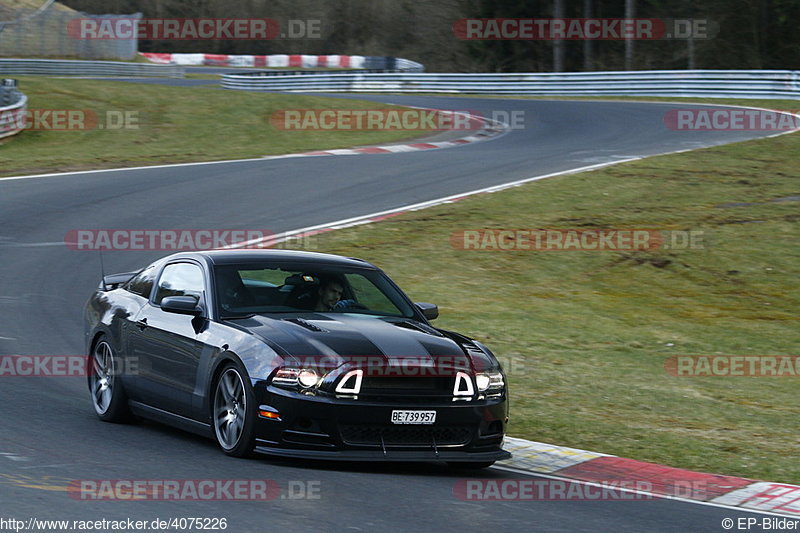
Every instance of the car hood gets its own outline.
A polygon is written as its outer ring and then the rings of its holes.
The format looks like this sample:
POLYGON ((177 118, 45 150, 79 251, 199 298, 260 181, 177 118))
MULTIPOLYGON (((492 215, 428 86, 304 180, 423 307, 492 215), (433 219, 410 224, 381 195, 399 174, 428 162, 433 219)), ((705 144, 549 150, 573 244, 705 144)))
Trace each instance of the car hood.
POLYGON ((386 362, 391 365, 404 360, 430 364, 463 366, 465 362, 474 368, 486 368, 493 365, 489 356, 465 338, 459 343, 452 337, 423 323, 408 319, 382 319, 374 316, 344 313, 306 313, 299 315, 258 315, 236 322, 241 326, 268 343, 281 354, 287 363, 302 364, 310 358, 324 359, 326 365, 338 366, 348 361, 386 362))

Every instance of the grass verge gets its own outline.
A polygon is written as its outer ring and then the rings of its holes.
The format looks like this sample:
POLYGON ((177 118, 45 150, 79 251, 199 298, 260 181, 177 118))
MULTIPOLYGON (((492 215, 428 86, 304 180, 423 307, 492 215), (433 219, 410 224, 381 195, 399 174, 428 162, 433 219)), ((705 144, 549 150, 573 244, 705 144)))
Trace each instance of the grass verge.
POLYGON ((287 109, 367 109, 376 107, 372 102, 285 94, 225 91, 215 87, 177 87, 107 81, 19 77, 20 88, 29 98, 29 109, 89 110, 98 117, 99 123, 109 126, 108 114, 131 113, 136 120, 135 128, 110 129, 106 127, 74 131, 28 130, 0 141, 0 175, 14 175, 22 173, 53 172, 170 163, 235 159, 391 142, 418 137, 421 132, 397 131, 335 131, 325 130, 281 131, 270 124, 269 117, 276 111, 287 109))
MULTIPOLYGON (((375 225, 361 226, 318 235, 312 243, 317 250, 363 257, 381 266, 408 290, 413 299, 439 303, 442 314, 436 325, 469 334, 488 344, 505 361, 511 388, 510 435, 698 470, 785 482, 800 483, 800 409, 797 394, 800 377, 671 377, 664 368, 666 359, 675 355, 797 355, 800 344, 798 269, 800 265, 797 158, 800 153, 800 135, 796 134, 646 159, 581 174, 559 177, 395 217, 375 225), (654 228, 703 232, 702 248, 629 252, 593 251, 463 251, 451 246, 452 232, 480 228, 593 228, 654 228)), ((768 107, 792 109, 797 103, 770 101, 768 107)), ((718 103, 754 105, 750 102, 714 100, 718 103)))

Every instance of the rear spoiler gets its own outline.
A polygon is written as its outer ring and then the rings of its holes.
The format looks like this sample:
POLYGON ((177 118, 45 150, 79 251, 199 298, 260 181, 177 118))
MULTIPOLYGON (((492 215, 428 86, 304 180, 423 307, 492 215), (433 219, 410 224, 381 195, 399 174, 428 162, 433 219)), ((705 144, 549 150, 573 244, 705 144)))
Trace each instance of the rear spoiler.
POLYGON ((103 276, 103 280, 99 287, 99 290, 108 291, 116 289, 128 281, 136 275, 138 271, 132 272, 120 273, 103 276))

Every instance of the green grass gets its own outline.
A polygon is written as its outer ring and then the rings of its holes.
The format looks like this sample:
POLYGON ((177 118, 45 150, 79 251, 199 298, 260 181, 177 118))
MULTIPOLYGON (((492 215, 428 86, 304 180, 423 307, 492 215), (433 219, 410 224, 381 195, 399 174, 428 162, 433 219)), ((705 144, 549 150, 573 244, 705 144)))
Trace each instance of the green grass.
POLYGON ((285 109, 329 108, 336 109, 368 109, 377 107, 373 102, 283 94, 263 94, 221 90, 217 87, 176 87, 105 81, 19 77, 19 87, 29 98, 29 109, 84 109, 93 111, 104 121, 107 111, 133 112, 138 119, 138 129, 67 131, 27 131, 0 141, 0 175, 13 175, 22 173, 63 171, 170 163, 234 159, 391 142, 416 137, 425 132, 391 131, 281 131, 271 125, 269 119, 273 112, 285 109))
POLYGON ((197 73, 188 73, 183 76, 187 79, 196 79, 215 80, 219 82, 221 78, 221 74, 197 73))
MULTIPOLYGON (((438 302, 442 314, 436 325, 469 334, 488 344, 505 362, 511 388, 510 435, 687 468, 785 482, 800 483, 800 407, 797 393, 800 377, 677 378, 664 371, 665 360, 672 355, 798 355, 800 343, 798 201, 771 201, 800 194, 799 174, 800 135, 795 134, 631 162, 587 173, 558 177, 396 217, 378 224, 341 230, 314 237, 315 249, 363 257, 385 268, 415 300, 438 302), (650 252, 504 252, 455 250, 449 242, 452 232, 478 228, 652 228, 703 231, 703 249, 657 250, 650 252), (740 207, 720 207, 733 201, 754 204, 740 207)), ((797 103, 771 101, 768 106, 792 109, 797 103)))

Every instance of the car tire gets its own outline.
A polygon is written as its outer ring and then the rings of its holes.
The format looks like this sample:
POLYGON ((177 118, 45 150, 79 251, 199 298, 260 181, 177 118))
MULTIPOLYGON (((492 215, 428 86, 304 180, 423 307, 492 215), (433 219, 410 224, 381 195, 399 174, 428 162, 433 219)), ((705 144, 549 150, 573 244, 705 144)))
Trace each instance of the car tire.
POLYGON ((255 397, 245 371, 238 364, 230 363, 223 367, 214 383, 211 407, 211 419, 214 437, 223 452, 227 455, 235 457, 248 457, 252 455, 255 443, 255 432, 256 414, 255 397))
POLYGON ((468 470, 475 470, 487 468, 491 467, 496 461, 484 461, 482 462, 448 462, 447 464, 452 468, 468 470))
POLYGON ((122 362, 106 336, 102 335, 97 339, 87 364, 88 384, 93 406, 98 417, 103 421, 119 423, 129 421, 133 418, 128 406, 127 396, 120 378, 122 366, 122 362))

